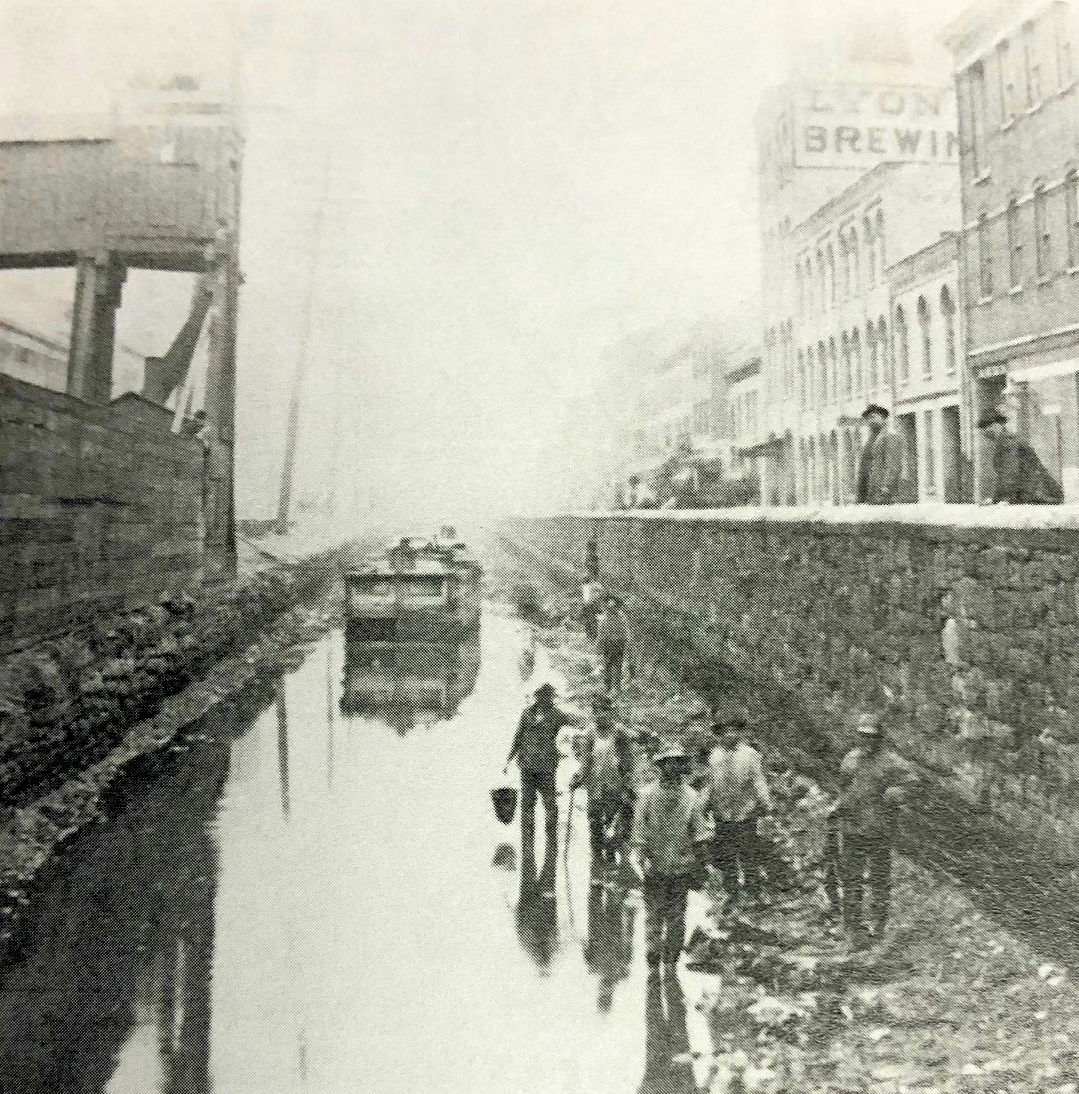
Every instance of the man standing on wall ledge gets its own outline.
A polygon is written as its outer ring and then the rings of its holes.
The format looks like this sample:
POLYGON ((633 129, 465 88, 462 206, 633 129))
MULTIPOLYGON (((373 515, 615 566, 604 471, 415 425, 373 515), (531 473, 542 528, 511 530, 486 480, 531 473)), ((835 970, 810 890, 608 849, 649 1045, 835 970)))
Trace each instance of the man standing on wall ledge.
POLYGON ((889 410, 877 404, 869 404, 862 415, 870 433, 861 454, 859 468, 856 499, 859 504, 882 505, 893 504, 901 500, 900 491, 904 460, 903 445, 901 438, 887 427, 889 410))
POLYGON ((1061 504, 1064 499, 1061 486, 1046 468, 1032 448, 1007 428, 1007 419, 998 409, 982 415, 977 424, 991 442, 992 490, 985 503, 1024 504, 1061 504))

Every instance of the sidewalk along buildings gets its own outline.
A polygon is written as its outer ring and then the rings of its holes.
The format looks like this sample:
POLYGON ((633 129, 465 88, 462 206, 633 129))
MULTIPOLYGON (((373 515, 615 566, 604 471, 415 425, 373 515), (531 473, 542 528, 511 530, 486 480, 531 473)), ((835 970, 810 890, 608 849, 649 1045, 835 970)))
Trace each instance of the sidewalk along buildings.
MULTIPOLYGON (((946 31, 945 40, 953 54, 959 107, 962 226, 962 307, 965 313, 971 406, 975 416, 987 409, 1001 407, 1063 485, 1066 500, 1079 501, 1079 105, 1076 11, 1069 3, 1006 1, 972 8, 946 31)), ((977 465, 984 462, 979 446, 972 445, 977 465)), ((986 476, 979 473, 979 491, 984 493, 986 476)))

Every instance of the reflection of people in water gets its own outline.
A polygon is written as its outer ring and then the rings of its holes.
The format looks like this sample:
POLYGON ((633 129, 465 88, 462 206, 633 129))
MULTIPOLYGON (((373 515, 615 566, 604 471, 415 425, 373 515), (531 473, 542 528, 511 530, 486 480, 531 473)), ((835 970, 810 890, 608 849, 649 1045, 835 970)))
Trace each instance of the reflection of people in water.
POLYGON ((517 930, 522 945, 542 971, 548 967, 557 947, 557 900, 554 894, 554 883, 556 848, 554 843, 548 842, 542 870, 537 874, 534 848, 528 844, 522 851, 519 899, 517 909, 517 930))
POLYGON ((492 862, 492 866, 496 868, 511 872, 515 871, 517 867, 517 854, 515 846, 508 843, 502 843, 496 848, 492 862))
POLYGON ((646 999, 645 1068, 638 1094, 692 1094, 696 1089, 687 1031, 685 1001, 677 976, 672 974, 663 979, 658 970, 652 970, 649 976, 646 999))
POLYGON ((632 944, 636 907, 626 904, 624 890, 603 886, 593 886, 590 890, 588 906, 588 936, 584 954, 589 969, 599 977, 597 1008, 604 1013, 611 1008, 615 985, 627 976, 632 958, 632 944))

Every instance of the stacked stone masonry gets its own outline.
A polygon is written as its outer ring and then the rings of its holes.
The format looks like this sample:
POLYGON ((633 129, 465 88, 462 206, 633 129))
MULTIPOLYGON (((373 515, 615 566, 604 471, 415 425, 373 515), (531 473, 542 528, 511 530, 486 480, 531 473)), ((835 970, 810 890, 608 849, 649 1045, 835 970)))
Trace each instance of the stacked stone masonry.
POLYGON ((891 708, 897 747, 918 766, 929 785, 1042 845, 1059 862, 1079 861, 1079 525, 1066 511, 955 507, 949 523, 900 507, 890 510, 785 511, 571 516, 518 523, 513 534, 549 558, 580 570, 589 536, 597 536, 602 579, 689 633, 700 656, 794 699, 837 756, 849 743, 853 716, 869 704, 891 708))
POLYGON ((85 624, 99 614, 148 602, 164 592, 197 585, 202 571, 202 502, 205 455, 200 441, 151 425, 125 406, 102 407, 0 375, 0 540, 5 564, 0 569, 0 652, 85 624))

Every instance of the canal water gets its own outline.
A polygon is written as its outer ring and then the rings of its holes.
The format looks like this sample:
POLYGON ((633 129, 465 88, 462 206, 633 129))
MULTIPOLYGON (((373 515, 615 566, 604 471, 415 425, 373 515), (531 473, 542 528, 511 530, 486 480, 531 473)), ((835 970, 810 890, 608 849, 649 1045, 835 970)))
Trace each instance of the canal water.
MULTIPOLYGON (((538 824, 538 862, 520 850, 519 824, 499 824, 489 802, 527 691, 552 671, 541 655, 528 681, 527 630, 513 618, 487 613, 479 647, 441 652, 406 670, 370 649, 348 649, 338 632, 324 638, 296 671, 210 721, 162 772, 129 782, 107 821, 81 835, 46 877, 18 959, 0 973, 0 1090, 7 1094, 172 1094, 300 1092, 618 1094, 696 1090, 691 1054, 710 1050, 706 1023, 695 1005, 705 984, 687 969, 665 984, 646 976, 640 895, 617 884, 591 885, 586 819, 579 801, 566 840, 568 794, 563 794, 553 888, 543 877, 543 824, 538 824)), ((564 788, 574 766, 568 760, 559 775, 564 788)))

